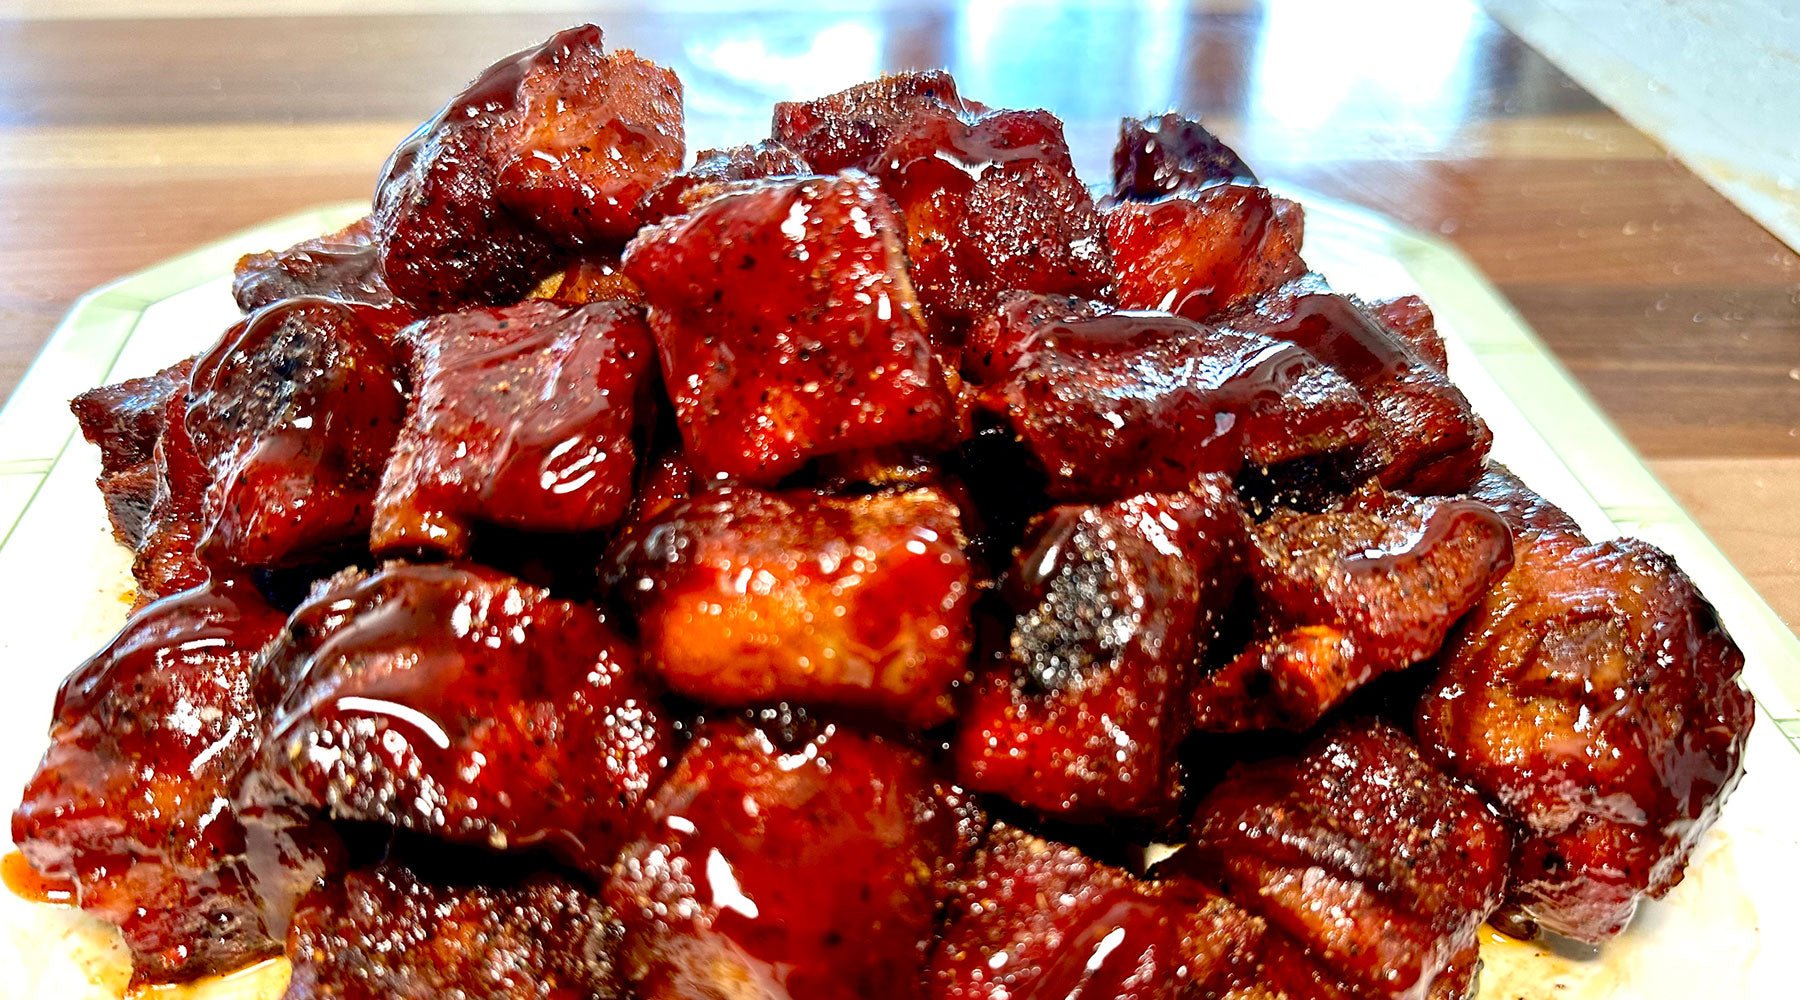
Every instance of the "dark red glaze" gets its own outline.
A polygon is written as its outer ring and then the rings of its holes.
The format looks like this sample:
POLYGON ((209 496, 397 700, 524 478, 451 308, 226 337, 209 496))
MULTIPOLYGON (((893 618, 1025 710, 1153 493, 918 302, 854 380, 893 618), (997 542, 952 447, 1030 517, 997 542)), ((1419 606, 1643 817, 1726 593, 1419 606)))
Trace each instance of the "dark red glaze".
POLYGON ((956 505, 935 489, 839 499, 726 488, 677 502, 633 531, 614 558, 615 590, 636 612, 644 661, 674 690, 712 704, 749 704, 787 699, 861 709, 923 728, 943 722, 952 715, 951 687, 966 678, 972 639, 970 610, 974 585, 956 505))
POLYGON ((701 475, 772 484, 819 455, 884 445, 936 441, 948 431, 951 402, 941 369, 931 352, 901 246, 903 230, 887 199, 863 175, 847 174, 835 178, 765 183, 711 200, 693 212, 643 232, 625 253, 625 271, 644 289, 665 380, 674 401, 687 456, 701 475))
POLYGON ((280 628, 281 618, 248 586, 224 582, 172 596, 140 610, 109 644, 67 678, 58 694, 49 748, 12 819, 12 837, 39 877, 73 886, 73 902, 123 931, 139 981, 187 980, 279 951, 283 889, 298 892, 318 871, 303 861, 285 875, 285 886, 256 881, 237 817, 226 805, 242 766, 258 745, 262 715, 252 687, 255 654, 280 628))
POLYGON ((954 750, 959 779, 976 790, 996 793, 1046 814, 1084 821, 1118 815, 1167 819, 1180 792, 1175 747, 1187 733, 1181 693, 1242 573, 1244 518, 1227 486, 1204 480, 1193 493, 1147 494, 1101 507, 1060 507, 1034 520, 1001 591, 1018 616, 1007 641, 981 668, 962 713, 954 750))
POLYGON ((821 98, 802 102, 777 102, 773 108, 771 138, 794 151, 818 172, 828 174, 850 169, 870 171, 900 126, 916 111, 945 109, 961 113, 977 113, 987 110, 984 105, 961 97, 952 76, 940 69, 887 75, 821 98))
POLYGON ((613 960, 620 927, 594 893, 564 878, 542 874, 518 883, 483 884, 467 879, 450 882, 426 879, 396 862, 356 871, 307 898, 296 913, 286 944, 294 970, 283 1000, 623 1000, 631 995, 613 960))
POLYGON ((616 302, 568 308, 546 302, 529 302, 516 306, 443 315, 406 329, 398 336, 410 358, 411 397, 405 423, 383 475, 375 504, 371 545, 377 555, 425 552, 460 557, 468 553, 471 533, 491 524, 530 532, 575 533, 604 530, 625 515, 637 467, 637 443, 654 412, 655 350, 640 309, 616 302))
POLYGON ((1244 980, 1263 930, 1261 922, 1199 883, 1186 880, 1152 883, 1091 860, 1073 847, 1050 842, 1014 827, 995 825, 973 871, 953 899, 931 969, 931 996, 940 1000, 1070 1000, 1089 997, 1110 1000, 1180 1000, 1225 994, 1232 987, 1250 985, 1244 980))
POLYGON ((1476 795, 1428 766, 1405 735, 1388 726, 1367 723, 1334 727, 1303 755, 1238 768, 1199 805, 1191 846, 1173 867, 1219 878, 1228 896, 1300 946, 1298 953, 1285 953, 1277 940, 1263 958, 1264 972, 1290 996, 1426 1000, 1436 981, 1474 946, 1476 929, 1501 902, 1510 843, 1506 828, 1476 795))
POLYGON ((686 1000, 697 997, 823 1000, 924 998, 926 968, 949 881, 973 851, 971 810, 959 794, 934 778, 919 755, 874 737, 830 725, 788 744, 742 722, 704 725, 652 802, 641 838, 623 849, 604 896, 627 927, 622 962, 641 1000, 686 1000))
POLYGON ((517 89, 532 65, 557 39, 495 63, 393 151, 378 180, 371 219, 383 278, 396 297, 429 314, 471 305, 507 304, 523 297, 545 275, 557 269, 563 256, 552 239, 500 207, 499 165, 507 155, 506 138, 521 122, 517 89))
POLYGON ((1012 294, 970 334, 964 364, 978 380, 977 408, 1003 420, 1046 476, 1048 493, 1066 499, 1113 499, 1148 491, 1179 489, 1199 473, 1236 473, 1247 464, 1266 466, 1351 449, 1366 440, 1368 407, 1347 382, 1300 347, 1257 335, 1211 328, 1166 313, 1113 311, 1100 304, 1061 296, 1012 294))
POLYGON ((692 166, 669 177, 646 194, 641 210, 645 223, 652 224, 688 211, 736 182, 781 177, 798 177, 812 174, 814 169, 798 154, 775 140, 763 140, 755 144, 702 151, 692 166))
POLYGON ((646 193, 681 167, 685 154, 681 84, 672 72, 626 51, 603 55, 601 29, 586 24, 555 35, 527 58, 517 86, 517 122, 502 139, 497 165, 501 203, 535 228, 570 246, 621 245, 646 221, 638 208, 646 193))
POLYGON ((1383 486, 1421 493, 1457 493, 1465 491, 1479 476, 1492 439, 1489 430, 1460 391, 1409 346, 1350 299, 1334 293, 1315 275, 1303 276, 1218 319, 1224 325, 1299 344, 1359 387, 1375 411, 1374 436, 1365 465, 1383 486))
POLYGON ((1199 122, 1174 112, 1155 117, 1121 119, 1119 137, 1113 156, 1113 200, 1155 200, 1180 191, 1192 191, 1219 184, 1258 185, 1254 172, 1239 156, 1199 122))
POLYGON ((213 480, 206 499, 207 529, 201 548, 206 559, 227 566, 274 566, 309 561, 345 548, 362 549, 370 525, 375 493, 405 412, 405 395, 391 340, 405 313, 309 296, 277 302, 236 324, 195 364, 185 422, 195 452, 213 480))
POLYGON ((317 296, 376 305, 391 305, 395 302, 381 269, 374 221, 367 216, 334 233, 302 241, 287 249, 246 255, 237 262, 231 291, 240 308, 249 313, 280 300, 302 296, 317 296))
POLYGON ((937 339, 954 344, 962 330, 1009 289, 1096 297, 1105 292, 1112 278, 1105 233, 1090 194, 1075 173, 1060 121, 1046 111, 996 111, 970 115, 939 105, 921 108, 894 128, 891 140, 870 169, 900 208, 913 280, 937 339))
POLYGON ((377 822, 454 841, 503 848, 545 847, 573 864, 603 867, 669 762, 669 734, 660 709, 638 678, 634 654, 594 612, 482 567, 390 565, 371 575, 347 570, 298 608, 266 655, 264 685, 282 694, 262 753, 239 794, 249 806, 298 806, 342 820, 377 822))
POLYGON ((1443 337, 1436 328, 1434 316, 1429 306, 1418 295, 1408 295, 1375 302, 1367 306, 1367 311, 1382 325, 1405 342, 1417 356, 1441 373, 1448 373, 1448 355, 1443 337))
POLYGON ((1103 216, 1116 274, 1114 288, 1117 302, 1124 308, 1165 310, 1200 321, 1271 290, 1306 273, 1297 238, 1279 221, 1273 196, 1264 188, 1225 183, 1155 202, 1127 201, 1107 208, 1103 216))
POLYGON ((1262 631, 1240 655, 1196 685, 1192 701, 1196 727, 1220 731, 1309 727, 1363 684, 1383 673, 1405 669, 1436 654, 1452 627, 1511 565, 1511 537, 1506 523, 1489 507, 1467 498, 1417 498, 1365 489, 1339 509, 1318 514, 1279 511, 1252 529, 1249 568, 1256 592, 1262 631))
POLYGON ((1741 681, 1743 657, 1720 626, 1714 611, 1666 553, 1635 539, 1590 543, 1543 500, 1520 503, 1523 486, 1493 472, 1478 492, 1513 497, 1502 508, 1517 528, 1514 568, 1487 593, 1445 646, 1440 675, 1419 706, 1418 732, 1429 756, 1474 786, 1523 830, 1509 900, 1548 931, 1597 943, 1624 929, 1643 898, 1661 896, 1680 880, 1689 855, 1741 775, 1743 747, 1755 712, 1741 681))

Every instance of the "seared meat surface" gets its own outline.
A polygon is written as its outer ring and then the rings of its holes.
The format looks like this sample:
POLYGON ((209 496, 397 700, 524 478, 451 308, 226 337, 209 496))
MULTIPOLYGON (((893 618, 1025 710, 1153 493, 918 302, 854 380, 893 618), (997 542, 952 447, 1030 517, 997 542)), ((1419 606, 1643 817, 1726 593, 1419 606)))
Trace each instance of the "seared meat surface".
POLYGON ((1376 675, 1404 669, 1436 655, 1453 624, 1476 604, 1511 563, 1510 533, 1499 514, 1469 498, 1413 498, 1373 488, 1352 498, 1340 509, 1318 514, 1279 511, 1252 529, 1249 565, 1261 620, 1260 632, 1238 656, 1194 686, 1193 711, 1198 728, 1226 731, 1308 727, 1376 675))
POLYGON ((283 1000, 624 1000, 631 995, 614 962, 620 926, 591 890, 558 876, 537 876, 523 882, 494 885, 429 881, 399 863, 353 872, 306 898, 296 914, 286 942, 295 970, 283 1000))
POLYGON ((1100 507, 1058 506, 1035 521, 1001 587, 1005 602, 1017 615, 1005 640, 987 653, 964 710, 954 748, 959 776, 976 790, 994 792, 1052 816, 1089 820, 1114 815, 1167 818, 1181 795, 1176 748, 1187 731, 1182 694, 1241 570, 1245 523, 1234 498, 1213 481, 1201 481, 1193 493, 1145 494, 1100 507))
POLYGON ((1590 541, 1565 514, 1487 461, 1490 431, 1449 378, 1447 343, 1417 296, 1367 303, 1329 287, 1303 259, 1305 218, 1199 122, 1174 113, 1122 122, 1109 192, 1095 197, 1054 114, 972 101, 944 71, 906 72, 775 108, 769 131, 686 162, 682 85, 672 72, 580 25, 494 64, 407 139, 378 174, 370 213, 339 231, 240 260, 232 289, 245 314, 198 358, 82 394, 71 407, 101 459, 101 495, 116 538, 132 552, 137 607, 122 632, 64 683, 43 760, 12 819, 19 868, 123 932, 141 985, 183 981, 286 952, 290 1000, 866 1000, 1467 1000, 1477 991, 1482 920, 1600 942, 1674 884, 1738 778, 1752 713, 1737 648, 1674 560, 1640 541, 1590 541))
POLYGON ((1516 536, 1514 566, 1484 597, 1446 645, 1439 675, 1419 706, 1418 732, 1432 759, 1488 796, 1521 830, 1510 901, 1543 928, 1580 940, 1597 943, 1622 931, 1643 899, 1661 896, 1681 879, 1689 854, 1741 773, 1743 747, 1755 707, 1740 682, 1742 656, 1719 625, 1713 610, 1666 553, 1635 539, 1589 542, 1563 514, 1502 470, 1490 470, 1476 489, 1511 521, 1516 536))
POLYGON ((1334 728, 1299 757, 1278 759, 1237 769, 1202 801, 1195 816, 1192 845, 1171 866, 1217 880, 1229 897, 1269 923, 1271 941, 1260 962, 1256 980, 1295 1000, 1313 997, 1422 998, 1432 995, 1432 984, 1472 952, 1477 926, 1499 905, 1506 882, 1509 842, 1507 828, 1474 793, 1431 767, 1402 733, 1386 725, 1348 724, 1334 728))

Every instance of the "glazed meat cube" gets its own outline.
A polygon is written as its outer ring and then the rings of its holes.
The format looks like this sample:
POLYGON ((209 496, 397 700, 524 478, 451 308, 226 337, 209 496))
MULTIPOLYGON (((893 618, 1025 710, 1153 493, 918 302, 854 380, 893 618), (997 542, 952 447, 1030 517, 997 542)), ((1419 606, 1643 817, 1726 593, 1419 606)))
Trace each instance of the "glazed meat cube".
POLYGON ((1448 373, 1448 358, 1444 340, 1436 328, 1434 317, 1428 305, 1416 294, 1376 302, 1366 307, 1367 311, 1386 328, 1400 338, 1423 360, 1439 372, 1448 373))
POLYGON ((1076 175, 1059 120, 1046 111, 997 111, 967 116, 947 107, 926 107, 901 123, 871 171, 898 205, 905 222, 907 255, 922 304, 939 340, 954 344, 965 327, 1009 289, 1097 297, 1106 290, 1112 278, 1105 233, 1089 192, 1076 175))
POLYGON ((666 179, 647 194, 641 212, 646 223, 654 223, 691 210, 704 200, 735 182, 780 177, 798 177, 812 174, 813 170, 806 161, 791 149, 773 140, 764 140, 756 144, 701 151, 693 166, 666 179))
POLYGON ((302 296, 317 296, 376 305, 391 305, 395 302, 381 269, 374 221, 366 216, 337 232, 301 242, 285 250, 245 255, 236 264, 232 289, 235 300, 246 314, 277 301, 302 296))
POLYGON ((1631 539, 1589 543, 1560 512, 1498 471, 1477 492, 1494 497, 1517 530, 1514 564, 1446 644, 1439 676, 1419 706, 1418 732, 1429 756, 1477 788, 1523 831, 1509 901, 1548 931, 1597 944, 1628 925, 1641 899, 1660 896, 1679 881, 1694 844, 1712 823, 1741 772, 1743 747, 1755 710, 1741 683, 1742 655, 1718 622, 1714 611, 1670 557, 1646 543, 1631 539))
POLYGON ((953 112, 980 113, 987 107, 959 96, 954 79, 946 72, 933 70, 886 75, 828 96, 805 102, 780 102, 774 105, 771 133, 773 140, 790 148, 817 172, 829 174, 851 169, 870 171, 899 128, 915 111, 947 109, 953 112))
POLYGON ((411 396, 406 421, 385 472, 375 506, 372 545, 376 554, 428 552, 460 557, 468 553, 472 524, 492 524, 530 532, 593 532, 610 526, 626 512, 637 464, 636 442, 648 421, 654 381, 654 347, 638 308, 609 302, 567 309, 544 301, 443 315, 409 328, 399 336, 411 356, 411 396))
POLYGON ((1367 460, 1368 470, 1384 486, 1424 494, 1461 493, 1479 477, 1492 436, 1460 390, 1407 344, 1351 300, 1331 292, 1318 275, 1306 275, 1217 319, 1223 325, 1295 343, 1306 349, 1358 387, 1375 411, 1374 437, 1367 460))
POLYGON ((1586 542, 1580 528, 1572 517, 1533 490, 1503 465, 1489 461, 1480 479, 1469 490, 1469 495, 1487 505, 1505 520, 1516 538, 1529 534, 1534 538, 1542 538, 1564 546, 1578 546, 1586 542))
POLYGON ((1155 118, 1122 118, 1119 138, 1113 157, 1114 201, 1157 200, 1167 195, 1222 184, 1258 185, 1258 179, 1245 162, 1198 121, 1171 112, 1155 118))
POLYGON ((977 790, 996 793, 1049 815, 1081 821, 1117 815, 1166 820, 1179 792, 1175 746, 1187 733, 1181 695, 1241 574, 1244 519, 1227 485, 1202 480, 1192 494, 1147 494, 1099 507, 1058 507, 1035 520, 1002 588, 1017 617, 1009 638, 977 677, 953 747, 961 781, 977 790))
POLYGON ((1484 504, 1465 498, 1416 498, 1374 490, 1360 492, 1341 509, 1320 514, 1280 511, 1252 529, 1249 565, 1267 631, 1223 668, 1197 683, 1192 705, 1197 728, 1223 731, 1309 727, 1361 685, 1382 673, 1404 669, 1436 654, 1458 619, 1477 603, 1511 564, 1511 537, 1505 522, 1484 504))
POLYGON ((935 781, 921 756, 875 737, 829 726, 787 742, 746 724, 731 722, 704 725, 650 805, 644 836, 622 851, 604 896, 626 926, 622 963, 642 1000, 728 997, 737 1000, 842 1000, 924 997, 925 972, 948 882, 974 851, 974 816, 959 794, 935 781))
POLYGON ((620 927, 596 896, 580 885, 548 874, 499 885, 427 880, 400 864, 390 863, 354 873, 307 898, 295 915, 286 945, 294 972, 283 1000, 622 1000, 630 995, 613 960, 620 927))
POLYGON ((12 819, 12 838, 37 873, 71 885, 78 905, 124 931, 139 981, 187 980, 278 951, 281 928, 267 924, 260 896, 277 896, 274 885, 254 883, 246 859, 243 831, 232 811, 217 808, 233 790, 238 772, 257 745, 261 713, 251 689, 254 655, 279 630, 282 619, 247 585, 219 583, 162 600, 135 614, 115 639, 66 679, 57 698, 49 748, 12 819))
POLYGON ((1288 953, 1276 939, 1263 959, 1266 978, 1290 997, 1425 998, 1436 980, 1473 949, 1477 927, 1500 904, 1510 844, 1506 828, 1476 795, 1427 765, 1402 733, 1385 725, 1361 724, 1334 728, 1302 756, 1239 767, 1201 803, 1195 817, 1192 847, 1173 866, 1219 878, 1228 896, 1298 944, 1305 954, 1288 953))
POLYGON ((644 289, 651 322, 688 457, 701 474, 763 485, 775 483, 818 455, 883 445, 936 441, 949 430, 951 395, 927 339, 900 242, 904 232, 889 203, 866 177, 850 175, 763 184, 711 200, 694 212, 642 233, 625 254, 625 272, 644 289))
POLYGON ((374 217, 384 277, 400 298, 434 312, 469 304, 498 305, 518 300, 559 263, 560 247, 614 246, 628 239, 642 221, 636 208, 647 191, 679 167, 684 154, 679 83, 672 74, 629 53, 603 55, 599 29, 589 25, 571 29, 493 66, 396 151, 378 187, 374 217))
POLYGON ((504 848, 542 847, 577 865, 604 865, 667 766, 669 731, 637 675, 634 655, 592 609, 552 598, 546 592, 482 567, 390 565, 370 576, 347 570, 295 611, 286 629, 265 654, 265 685, 282 693, 269 738, 239 797, 250 806, 289 805, 327 813, 334 819, 377 822, 454 841, 504 848))
POLYGON ((957 506, 936 489, 843 498, 726 488, 677 502, 630 534, 616 558, 617 590, 636 611, 644 659, 673 690, 707 702, 737 705, 788 699, 865 710, 921 728, 944 722, 952 713, 951 689, 967 675, 971 644, 972 572, 965 554, 957 506))
POLYGON ((1354 388, 1302 348, 1257 335, 1210 328, 1166 313, 1115 312, 1097 303, 1057 296, 1012 294, 970 334, 965 364, 981 383, 976 391, 976 407, 1003 420, 1046 476, 1048 493, 1064 499, 1113 499, 1147 491, 1179 489, 1201 472, 1236 473, 1247 464, 1265 467, 1354 448, 1366 439, 1369 410, 1354 388))
POLYGON ((602 31, 591 24, 561 32, 524 60, 518 85, 519 120, 498 162, 502 203, 560 242, 574 246, 624 244, 645 221, 637 209, 648 191, 680 168, 685 155, 681 85, 673 72, 625 51, 602 55, 602 31))
POLYGON ((406 402, 391 341, 404 313, 315 297, 284 300, 239 322, 195 365, 185 423, 196 454, 214 482, 206 501, 207 530, 202 546, 209 559, 236 566, 276 566, 309 561, 345 548, 362 549, 370 524, 377 486, 405 414, 406 402))
POLYGON ((1307 272, 1299 253, 1299 241, 1278 216, 1274 197, 1264 188, 1225 183, 1154 202, 1125 201, 1104 211, 1106 237, 1116 270, 1115 290, 1118 303, 1124 308, 1165 310, 1199 321, 1268 292, 1307 272))
POLYGON ((975 867, 950 904, 946 928, 931 967, 931 996, 943 1000, 999 1000, 1092 997, 1110 1000, 1164 1000, 1215 995, 1239 982, 1251 966, 1263 924, 1201 884, 1183 880, 1155 884, 1091 860, 1074 848, 1044 840, 1016 828, 995 825, 975 867))
POLYGON ((556 269, 564 255, 550 238, 500 207, 498 164, 505 154, 505 136, 519 120, 515 93, 522 66, 536 52, 529 52, 493 65, 469 89, 454 98, 394 151, 377 183, 372 220, 382 277, 395 296, 426 315, 473 305, 509 304, 523 297, 544 275, 556 269))

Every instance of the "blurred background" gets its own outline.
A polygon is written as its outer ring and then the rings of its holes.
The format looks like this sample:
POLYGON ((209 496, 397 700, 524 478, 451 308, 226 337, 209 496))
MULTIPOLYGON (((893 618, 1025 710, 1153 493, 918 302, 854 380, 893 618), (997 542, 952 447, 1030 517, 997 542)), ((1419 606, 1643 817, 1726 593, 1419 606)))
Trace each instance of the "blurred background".
POLYGON ((1176 108, 1203 118, 1267 178, 1373 208, 1461 248, 1502 290, 1790 624, 1800 616, 1800 266, 1800 25, 1793 0, 1366 0, 1220 0, 1090 4, 1013 0, 894 0, 864 3, 589 3, 498 0, 0 0, 0 395, 10 390, 71 301, 89 287, 270 218, 323 202, 366 196, 391 146, 483 66, 576 20, 600 22, 610 42, 674 67, 686 85, 690 150, 765 136, 771 101, 823 93, 894 69, 947 65, 968 95, 995 105, 1049 108, 1062 117, 1086 179, 1104 179, 1119 116, 1176 108))

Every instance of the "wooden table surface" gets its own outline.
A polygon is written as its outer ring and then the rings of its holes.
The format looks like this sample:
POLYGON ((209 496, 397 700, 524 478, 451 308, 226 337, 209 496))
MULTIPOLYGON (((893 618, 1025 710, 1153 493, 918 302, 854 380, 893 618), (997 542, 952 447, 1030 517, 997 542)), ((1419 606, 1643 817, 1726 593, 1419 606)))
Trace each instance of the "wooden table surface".
MULTIPOLYGON (((1318 4, 1232 2, 1101 10, 1069 4, 887 1, 819 15, 792 3, 726 14, 705 5, 593 13, 613 43, 675 66, 687 86, 691 148, 764 135, 770 101, 818 93, 896 67, 948 65, 971 95, 998 105, 1047 107, 1064 116, 1083 171, 1102 170, 1119 115, 1175 107, 1206 117, 1267 177, 1363 204, 1454 242, 1476 261, 1615 420, 1656 471, 1791 625, 1800 620, 1800 258, 1502 27, 1461 1, 1318 4)), ((152 4, 162 15, 0 19, 0 394, 9 392, 72 299, 90 287, 233 231, 316 203, 365 196, 389 148, 482 65, 585 15, 508 2, 506 12, 419 13, 425 2, 370 0, 357 15, 275 16, 300 4, 194 4, 232 17, 181 16, 180 2, 152 4)))

